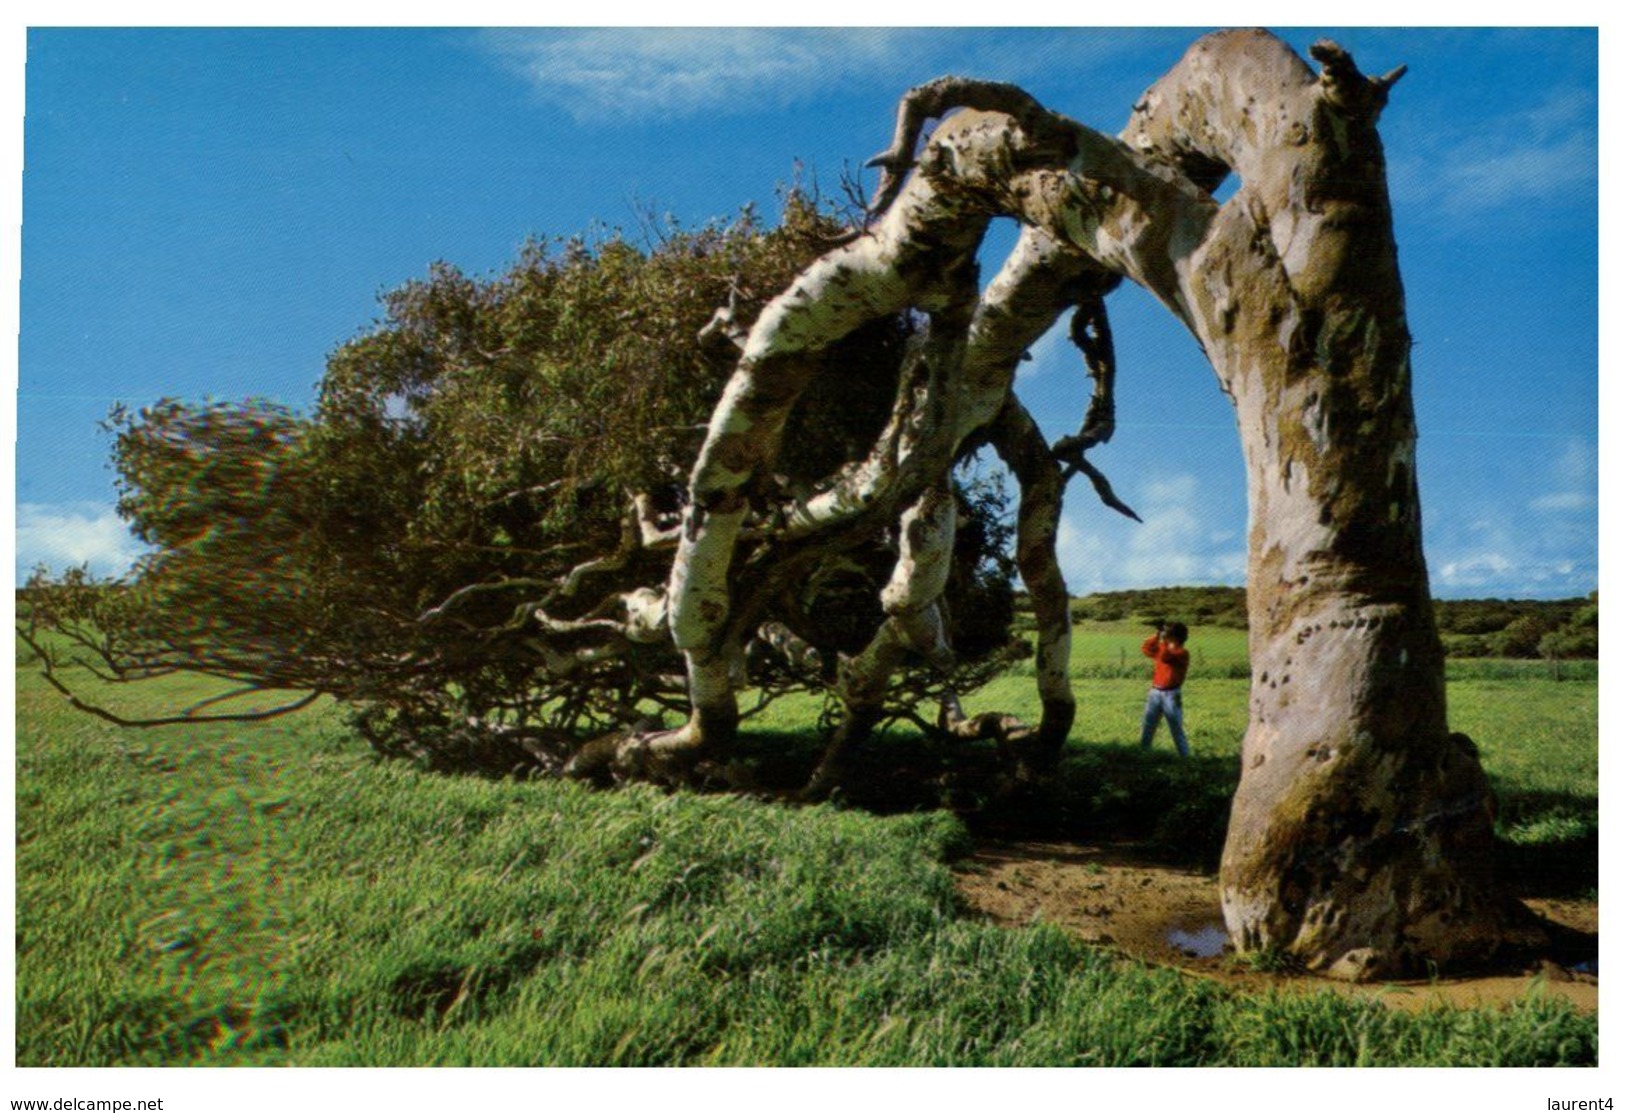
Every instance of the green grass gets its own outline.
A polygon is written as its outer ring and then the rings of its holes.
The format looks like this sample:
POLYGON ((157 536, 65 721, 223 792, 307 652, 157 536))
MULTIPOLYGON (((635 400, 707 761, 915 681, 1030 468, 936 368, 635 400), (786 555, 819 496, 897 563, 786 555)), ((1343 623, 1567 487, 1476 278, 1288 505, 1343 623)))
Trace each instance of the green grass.
MULTIPOLYGON (((1073 629, 1071 662, 1073 675, 1082 678, 1108 678, 1141 679, 1149 676, 1150 664, 1140 653, 1140 646, 1153 630, 1149 626, 1132 622, 1106 622, 1089 620, 1076 623, 1073 629)), ((1243 630, 1219 627, 1199 627, 1192 631, 1188 646, 1192 660, 1192 676, 1248 678, 1247 632, 1243 630)), ((1030 660, 1011 669, 1013 675, 1032 676, 1034 666, 1030 660)))
MULTIPOLYGON (((331 708, 270 724, 127 732, 71 711, 32 673, 18 670, 16 1055, 20 1065, 818 1064, 865 1065, 1587 1064, 1597 1061, 1596 1018, 1531 998, 1508 1011, 1407 1014, 1337 997, 1243 996, 1094 950, 1047 926, 1008 931, 961 918, 948 865, 969 844, 966 824, 941 810, 883 816, 849 807, 786 808, 733 797, 440 776, 371 758, 331 708)), ((1144 681, 1091 681, 1061 787, 1043 805, 1059 831, 1115 830, 1189 849, 1218 837, 1234 769, 1246 681, 1194 678, 1187 704, 1199 757, 1191 763, 1130 747, 1144 681)), ((1451 688, 1456 717, 1477 737, 1496 782, 1526 796, 1518 834, 1535 853, 1576 834, 1543 800, 1556 801, 1595 829, 1595 685, 1528 679, 1501 689, 1488 682, 1451 688)), ((1029 682, 1007 677, 977 702, 1008 707, 1031 699, 1029 682)), ((761 732, 752 741, 769 750, 785 737, 761 732)), ((143 698, 175 699, 173 684, 143 698)))
MULTIPOLYGON (((1474 739, 1500 799, 1500 833, 1512 843, 1550 842, 1552 837, 1593 840, 1591 867, 1594 873, 1597 800, 1597 662, 1467 659, 1446 662, 1450 725, 1474 739)), ((1137 653, 1147 628, 1130 622, 1082 622, 1073 633, 1073 669, 1080 709, 1072 740, 1090 747, 1136 745, 1149 665, 1137 653)), ((1191 636, 1192 667, 1184 694, 1186 725, 1197 756, 1234 760, 1246 729, 1248 671, 1246 631, 1199 626, 1191 636)), ((966 702, 971 712, 998 708, 1035 720, 1039 707, 1031 685, 1031 663, 991 683, 966 702)), ((1163 729, 1156 744, 1166 753, 1172 745, 1163 729)))
MULTIPOLYGON (((1176 762, 1166 728, 1160 729, 1153 752, 1144 755, 1137 745, 1150 665, 1137 652, 1147 628, 1134 623, 1082 622, 1073 633, 1073 672, 1079 705, 1059 799, 1040 803, 1049 834, 1098 837, 1116 830, 1141 839, 1160 832, 1182 856, 1214 865, 1237 776, 1240 747, 1247 725, 1248 668, 1245 632, 1217 627, 1196 628, 1191 639, 1192 669, 1184 691, 1185 722, 1196 761, 1176 762)), ((1542 895, 1584 895, 1596 885, 1598 795, 1596 662, 1474 660, 1447 663, 1450 726, 1474 739, 1498 796, 1501 849, 1514 879, 1542 895)), ((966 698, 967 711, 1000 710, 1036 721, 1040 712, 1028 662, 966 698)), ((777 733, 779 746, 797 745, 797 729, 817 716, 817 701, 789 699, 771 707, 755 721, 758 729, 777 733)), ((1022 801, 1030 823, 1034 801, 1022 801)))

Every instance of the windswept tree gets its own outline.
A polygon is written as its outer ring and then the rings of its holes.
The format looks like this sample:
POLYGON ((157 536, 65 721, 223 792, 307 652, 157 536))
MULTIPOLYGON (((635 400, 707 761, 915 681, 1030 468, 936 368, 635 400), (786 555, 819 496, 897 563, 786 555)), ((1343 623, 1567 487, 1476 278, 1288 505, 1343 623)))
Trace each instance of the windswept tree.
MULTIPOLYGON (((1056 114, 1013 85, 943 77, 905 95, 866 226, 727 286, 720 267, 678 309, 660 289, 607 279, 687 264, 690 252, 601 251, 592 267, 535 266, 499 290, 448 273, 397 296, 393 323, 338 355, 314 426, 289 457, 292 471, 320 478, 300 494, 319 521, 324 575, 309 598, 385 669, 383 737, 422 739, 426 722, 455 737, 516 735, 573 774, 682 780, 712 775, 733 753, 755 643, 774 642, 838 698, 840 718, 810 791, 839 783, 845 755, 898 707, 899 675, 937 702, 936 730, 997 741, 1018 774, 1040 773, 1056 760, 1076 710, 1067 677, 1068 613, 1054 548, 1061 496, 1072 475, 1087 474, 1104 500, 1125 510, 1084 454, 1113 433, 1114 366, 1103 300, 1124 278, 1149 290, 1198 340, 1237 411, 1249 484, 1250 721, 1220 879, 1227 926, 1239 950, 1279 949, 1331 973, 1358 979, 1490 956, 1516 928, 1516 913, 1490 877, 1491 795, 1471 742, 1447 729, 1442 662, 1422 551, 1408 333, 1377 120, 1401 71, 1370 79, 1333 43, 1315 44, 1318 73, 1273 35, 1249 30, 1205 36, 1139 100, 1117 138, 1056 114), (984 442, 1005 458, 1020 488, 1015 560, 1034 600, 1042 720, 1030 726, 993 712, 967 719, 956 698, 969 652, 967 586, 998 593, 962 543, 977 512, 953 481, 955 465, 984 442), (1096 392, 1078 433, 1048 446, 1011 390, 1016 362, 1067 310, 1096 392), (989 222, 1003 215, 1021 223, 1018 245, 984 288, 975 261, 989 222), (575 708, 558 723, 619 726, 586 746, 546 741, 532 727, 540 713, 575 708), (677 727, 640 721, 649 705, 687 708, 677 727), (463 719, 447 715, 448 661, 466 666, 454 705, 463 719), (689 369, 677 377, 632 373, 652 359, 689 369), (1240 184, 1223 204, 1214 193, 1232 175, 1240 184)), ((163 556, 142 580, 162 583, 163 556)))
MULTIPOLYGON (((944 660, 934 570, 953 523, 938 512, 942 479, 960 444, 1002 410, 1016 355, 1048 328, 1063 305, 1125 277, 1148 289, 1197 338, 1237 411, 1249 481, 1250 722, 1220 877, 1227 925, 1239 950, 1279 949, 1341 976, 1360 978, 1491 955, 1514 927, 1515 911, 1490 877, 1491 795, 1472 743, 1446 726, 1442 655, 1421 544, 1408 333, 1377 121, 1402 70, 1371 79, 1334 43, 1315 44, 1318 75, 1279 39, 1258 30, 1206 35, 1138 101, 1122 134, 1113 139, 1046 109, 1015 86, 947 78, 916 88, 903 99, 869 231, 808 267, 756 320, 700 452, 669 588, 672 630, 687 659, 693 710, 684 728, 628 740, 628 749, 668 760, 725 745, 737 716, 727 664, 734 611, 732 556, 754 517, 747 493, 779 456, 787 420, 828 345, 869 321, 910 307, 927 313, 929 382, 914 438, 889 446, 776 512, 795 530, 830 529, 880 507, 906 509, 906 542, 886 598, 888 620, 844 682, 854 722, 901 646, 944 660), (1013 216, 1025 229, 1015 251, 985 292, 974 283, 974 255, 990 219, 1013 216), (1240 185, 1222 205, 1213 193, 1232 174, 1240 185), (920 148, 923 122, 946 116, 920 148)), ((1086 448, 1110 426, 1088 428, 1066 448, 1086 448)))
MULTIPOLYGON (((31 584, 24 628, 56 684, 84 707, 120 722, 177 723, 264 717, 307 706, 320 694, 343 700, 375 747, 450 768, 549 768, 607 780, 619 771, 579 751, 583 739, 652 722, 687 708, 685 676, 667 629, 661 587, 677 544, 688 469, 733 359, 729 331, 748 327, 766 300, 848 229, 795 192, 772 229, 748 211, 735 221, 689 231, 651 222, 645 247, 618 236, 529 246, 507 274, 481 281, 442 265, 385 297, 381 321, 331 355, 315 409, 308 417, 269 402, 164 402, 111 415, 121 512, 150 552, 127 583, 96 583, 79 574, 31 584), (139 701, 85 701, 67 665, 88 665, 108 680, 139 681, 186 671, 220 680, 195 705, 142 714, 139 701)), ((766 527, 742 544, 737 584, 749 625, 733 664, 758 707, 789 691, 830 691, 840 655, 861 650, 883 618, 878 596, 895 560, 896 522, 879 521, 797 547, 766 527)), ((913 662, 887 681, 884 713, 923 724, 944 684, 973 688, 1020 648, 1009 638, 1014 599, 1003 486, 979 468, 963 469, 948 492, 964 521, 946 583, 960 656, 947 674, 913 662)), ((864 454, 890 421, 917 323, 906 312, 875 320, 828 350, 826 375, 793 415, 794 443, 763 490, 796 489, 864 454)), ((727 776, 727 754, 702 776, 727 776)))

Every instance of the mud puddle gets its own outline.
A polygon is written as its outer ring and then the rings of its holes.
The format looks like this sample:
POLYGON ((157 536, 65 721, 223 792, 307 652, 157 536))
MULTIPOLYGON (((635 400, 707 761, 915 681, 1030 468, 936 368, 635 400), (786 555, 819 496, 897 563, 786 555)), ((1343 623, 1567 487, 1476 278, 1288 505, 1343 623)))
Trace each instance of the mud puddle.
MULTIPOLYGON (((1149 963, 1172 966, 1240 988, 1255 990, 1326 991, 1375 997, 1394 1007, 1421 1008, 1433 1005, 1474 1006, 1504 1004, 1533 992, 1560 996, 1589 1011, 1597 1009, 1596 959, 1589 957, 1542 963, 1526 973, 1358 986, 1311 976, 1254 971, 1235 960, 1228 948, 1218 902, 1217 878, 1202 871, 1169 866, 1137 846, 1022 841, 987 843, 956 869, 959 890, 969 907, 992 921, 1014 926, 1043 921, 1066 929, 1086 942, 1110 948, 1149 963)), ((1594 942, 1598 930, 1596 902, 1529 898, 1525 903, 1541 917, 1594 942)))

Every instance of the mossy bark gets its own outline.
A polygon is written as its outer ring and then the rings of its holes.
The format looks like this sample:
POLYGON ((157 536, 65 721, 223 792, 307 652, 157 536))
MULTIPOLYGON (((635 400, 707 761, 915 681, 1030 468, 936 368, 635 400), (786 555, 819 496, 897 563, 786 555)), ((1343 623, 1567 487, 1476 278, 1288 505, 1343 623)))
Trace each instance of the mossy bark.
MULTIPOLYGON (((919 408, 911 429, 788 517, 792 529, 811 532, 873 505, 906 505, 939 479, 965 435, 1000 412, 1018 354, 1054 320, 1071 282, 1093 271, 1130 278, 1150 291, 1197 336, 1236 409, 1249 479, 1249 586, 1253 679, 1249 728, 1220 878, 1227 925, 1240 950, 1282 949, 1314 968, 1357 979, 1487 958, 1514 933, 1518 913, 1490 877, 1490 791, 1470 742, 1447 730, 1442 652, 1433 621, 1421 537, 1408 335, 1377 118, 1399 73, 1368 79, 1335 44, 1317 43, 1318 74, 1273 35, 1246 30, 1205 36, 1142 99, 1116 140, 1047 111, 1015 87, 945 78, 914 90, 903 102, 880 193, 886 215, 872 231, 817 263, 758 319, 694 473, 690 514, 672 578, 672 631, 689 658, 697 719, 723 720, 730 694, 706 678, 728 616, 727 566, 747 484, 773 457, 784 416, 805 381, 802 356, 874 316, 912 306, 932 312, 938 408, 919 408), (979 301, 970 282, 974 251, 990 218, 1011 215, 1027 228, 1009 264, 979 301), (922 121, 957 107, 920 153, 914 154, 922 121), (1221 206, 1211 192, 1232 173, 1241 187, 1221 206)), ((866 694, 896 662, 909 612, 898 609, 850 678, 851 691, 866 694)), ((1039 596, 1052 597, 1053 540, 1031 522, 1024 537, 1039 596)), ((1040 669, 1047 718, 1070 719, 1071 701, 1055 688, 1066 645, 1058 638, 1040 669)), ((1035 521, 1059 513, 1040 466, 1025 464, 1035 521)), ((899 565, 902 596, 925 598, 930 577, 899 565)))
POLYGON ((1472 743, 1447 729, 1442 648, 1434 624, 1421 536, 1408 329, 1376 120, 1393 79, 1366 79, 1338 47, 1318 43, 1319 77, 1275 39, 1257 32, 1205 38, 1138 106, 1125 137, 1131 145, 1172 159, 1195 177, 1237 171, 1242 185, 1180 269, 1190 321, 1236 409, 1248 475, 1250 522, 1248 592, 1253 679, 1241 774, 1221 868, 1222 903, 1231 936, 1240 950, 1278 949, 1334 976, 1365 979, 1487 959, 1516 932, 1517 912, 1492 877, 1492 800, 1472 743))

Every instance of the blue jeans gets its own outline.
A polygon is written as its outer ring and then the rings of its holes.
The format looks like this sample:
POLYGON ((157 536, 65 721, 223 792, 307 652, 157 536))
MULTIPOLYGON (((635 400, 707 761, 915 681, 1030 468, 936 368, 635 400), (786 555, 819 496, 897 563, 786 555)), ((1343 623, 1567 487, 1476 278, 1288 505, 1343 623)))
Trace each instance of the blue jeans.
POLYGON ((1164 690, 1153 687, 1149 692, 1145 707, 1140 745, 1145 749, 1151 746, 1159 718, 1166 718, 1177 750, 1182 757, 1189 757, 1188 741, 1183 728, 1181 691, 1177 688, 1164 690))

